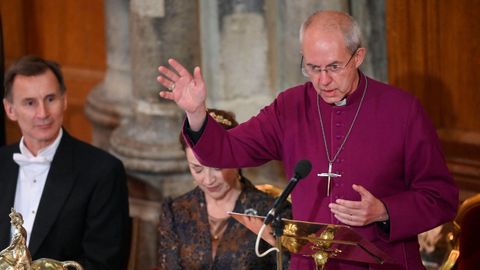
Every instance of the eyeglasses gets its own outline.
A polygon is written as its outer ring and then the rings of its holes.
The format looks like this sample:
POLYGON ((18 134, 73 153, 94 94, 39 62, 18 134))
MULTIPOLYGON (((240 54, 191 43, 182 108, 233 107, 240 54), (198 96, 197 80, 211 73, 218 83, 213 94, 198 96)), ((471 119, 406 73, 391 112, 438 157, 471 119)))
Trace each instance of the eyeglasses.
POLYGON ((302 73, 305 77, 314 76, 319 74, 323 71, 325 71, 327 75, 328 74, 337 74, 344 70, 349 64, 358 51, 358 49, 356 49, 349 59, 346 64, 342 66, 337 63, 330 64, 323 68, 319 66, 311 64, 305 64, 305 66, 303 60, 304 58, 302 54, 300 66, 302 73))

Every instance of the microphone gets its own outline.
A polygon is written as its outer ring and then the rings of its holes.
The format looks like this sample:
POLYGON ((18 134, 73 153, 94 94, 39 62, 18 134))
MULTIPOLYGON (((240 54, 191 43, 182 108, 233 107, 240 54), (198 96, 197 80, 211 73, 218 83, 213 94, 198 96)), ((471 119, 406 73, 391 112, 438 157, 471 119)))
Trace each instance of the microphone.
POLYGON ((268 225, 273 219, 275 215, 276 210, 282 205, 293 190, 298 181, 305 177, 310 173, 312 166, 309 160, 301 160, 295 165, 294 175, 289 181, 287 186, 276 200, 273 207, 268 213, 265 219, 264 224, 268 225))

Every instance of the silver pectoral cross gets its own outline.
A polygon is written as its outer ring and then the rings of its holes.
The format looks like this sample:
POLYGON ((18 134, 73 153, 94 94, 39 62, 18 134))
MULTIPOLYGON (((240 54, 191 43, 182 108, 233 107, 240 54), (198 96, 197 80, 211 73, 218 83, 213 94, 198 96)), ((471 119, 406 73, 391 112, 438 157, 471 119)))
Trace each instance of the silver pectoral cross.
POLYGON ((332 162, 329 162, 328 171, 327 173, 323 173, 317 174, 317 176, 322 177, 327 177, 327 196, 331 195, 330 194, 331 182, 331 178, 341 177, 341 175, 340 174, 332 173, 332 162))

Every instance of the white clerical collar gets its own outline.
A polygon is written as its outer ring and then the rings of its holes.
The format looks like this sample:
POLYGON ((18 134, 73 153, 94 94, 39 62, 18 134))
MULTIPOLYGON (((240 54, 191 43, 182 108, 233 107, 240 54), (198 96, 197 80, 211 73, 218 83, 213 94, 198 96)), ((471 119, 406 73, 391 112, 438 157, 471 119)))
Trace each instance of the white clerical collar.
MULTIPOLYGON (((63 130, 61 128, 54 142, 46 147, 39 150, 37 154, 37 156, 42 156, 50 160, 53 160, 53 156, 54 156, 60 142, 63 134, 63 130)), ((28 157, 35 157, 26 146, 24 142, 24 138, 23 135, 20 141, 19 146, 21 154, 22 154, 28 157)))
POLYGON ((339 101, 334 103, 336 106, 345 106, 347 103, 347 99, 345 98, 339 101))

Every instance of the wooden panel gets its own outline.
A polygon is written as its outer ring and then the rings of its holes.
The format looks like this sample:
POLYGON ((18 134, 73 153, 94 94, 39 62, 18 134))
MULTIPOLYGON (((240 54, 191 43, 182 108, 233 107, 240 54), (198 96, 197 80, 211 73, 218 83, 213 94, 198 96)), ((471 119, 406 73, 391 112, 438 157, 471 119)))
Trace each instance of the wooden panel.
MULTIPOLYGON (((53 0, 16 0, 14 1, 0 1, 0 7, 4 19, 5 49, 7 65, 19 57, 26 54, 35 54, 45 58, 54 60, 61 64, 67 86, 68 100, 68 107, 64 124, 65 128, 73 135, 90 143, 92 130, 91 126, 84 114, 84 106, 86 97, 93 87, 100 82, 104 75, 106 64, 103 0, 75 1, 53 0)), ((18 141, 19 133, 14 123, 7 123, 7 143, 18 141)))
POLYGON ((460 0, 456 1, 436 0, 407 0, 401 1, 387 0, 387 34, 389 82, 410 92, 418 97, 425 107, 438 130, 447 158, 448 164, 461 188, 480 192, 480 123, 478 116, 480 112, 480 87, 477 68, 480 64, 480 25, 477 20, 480 16, 480 1, 460 0))
POLYGON ((24 34, 25 24, 23 12, 24 0, 13 1, 3 0, 0 3, 0 11, 2 14, 3 26, 4 42, 4 46, 5 60, 7 65, 10 63, 12 58, 17 58, 24 54, 25 50, 25 36, 24 34))

